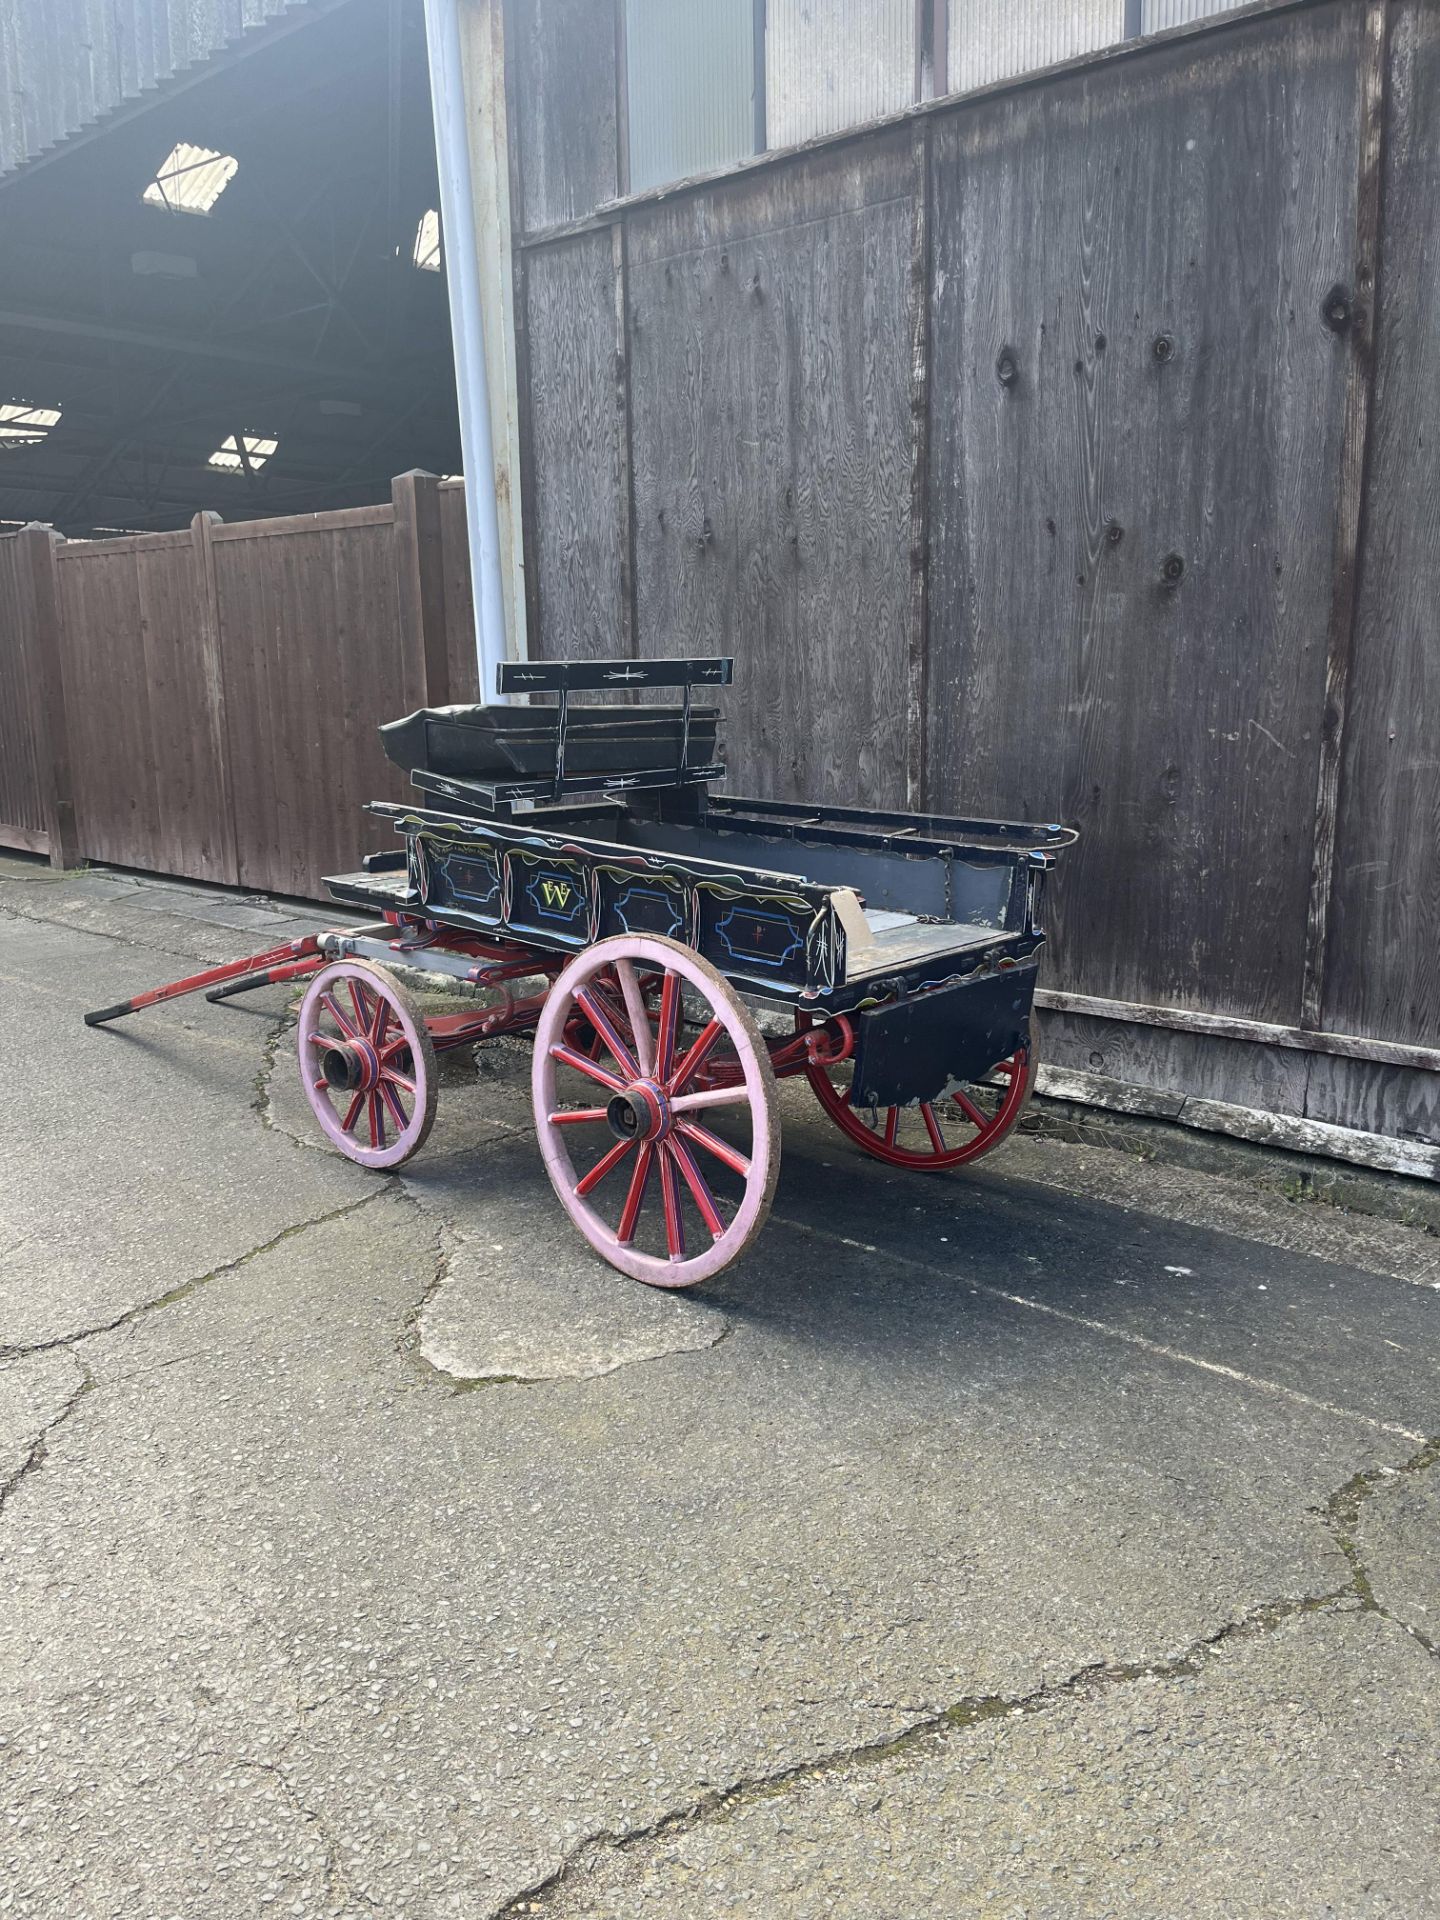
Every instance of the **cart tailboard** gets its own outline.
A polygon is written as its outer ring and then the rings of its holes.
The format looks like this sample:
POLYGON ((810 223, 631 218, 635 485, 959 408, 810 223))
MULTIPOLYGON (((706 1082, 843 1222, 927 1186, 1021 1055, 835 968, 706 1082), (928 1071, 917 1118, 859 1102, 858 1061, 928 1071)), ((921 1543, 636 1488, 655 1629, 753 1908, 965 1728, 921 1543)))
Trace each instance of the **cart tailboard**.
POLYGON ((948 1090, 981 1080, 998 1062, 1029 1046, 1029 1022, 1039 963, 1031 961, 977 979, 961 981, 862 1012, 858 1018, 852 1101, 856 1107, 880 1109, 938 1100, 948 1090))

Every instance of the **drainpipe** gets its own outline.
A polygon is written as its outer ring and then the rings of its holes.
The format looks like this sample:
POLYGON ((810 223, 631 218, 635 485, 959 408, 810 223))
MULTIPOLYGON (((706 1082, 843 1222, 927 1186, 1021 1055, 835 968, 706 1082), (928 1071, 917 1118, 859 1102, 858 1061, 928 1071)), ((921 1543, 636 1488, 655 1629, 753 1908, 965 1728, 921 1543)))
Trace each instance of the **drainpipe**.
POLYGON ((496 691, 497 667, 507 656, 507 649, 489 389, 484 339, 459 16, 460 0, 424 0, 439 187, 444 263, 449 297, 464 476, 481 704, 508 704, 496 691))

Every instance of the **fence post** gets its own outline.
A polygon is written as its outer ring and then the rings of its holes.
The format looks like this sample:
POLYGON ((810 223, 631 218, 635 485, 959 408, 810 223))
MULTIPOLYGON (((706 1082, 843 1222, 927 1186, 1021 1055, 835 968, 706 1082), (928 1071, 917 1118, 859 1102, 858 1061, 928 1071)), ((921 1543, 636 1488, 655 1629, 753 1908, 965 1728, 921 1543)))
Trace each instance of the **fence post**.
POLYGON ((411 470, 392 480, 397 591, 406 686, 417 707, 446 705, 450 699, 449 653, 445 601, 438 477, 421 470, 411 470))
POLYGON ((81 857, 75 813, 61 651, 61 619, 56 568, 60 537, 49 527, 32 521, 17 535, 28 575, 33 618, 27 627, 22 622, 22 645, 26 650, 26 678, 30 691, 36 760, 49 840, 49 859, 54 868, 77 866, 81 857))
POLYGON ((198 511, 191 520, 194 577, 198 603, 198 626, 206 683, 206 718, 217 775, 218 798, 221 812, 223 877, 230 885, 240 885, 240 875, 228 728, 226 718, 225 689, 215 565, 211 541, 211 528, 222 523, 222 517, 213 511, 198 511))

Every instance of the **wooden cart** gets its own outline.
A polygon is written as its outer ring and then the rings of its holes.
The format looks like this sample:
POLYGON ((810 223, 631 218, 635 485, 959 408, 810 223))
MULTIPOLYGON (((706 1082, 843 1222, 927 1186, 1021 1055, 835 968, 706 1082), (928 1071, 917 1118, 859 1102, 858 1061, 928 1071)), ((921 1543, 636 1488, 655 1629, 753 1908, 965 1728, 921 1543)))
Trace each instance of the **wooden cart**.
MULTIPOLYGON (((373 914, 372 924, 333 929, 85 1015, 93 1026, 192 991, 216 1000, 279 981, 306 981, 296 1026, 300 1081, 319 1128, 347 1158, 379 1170, 401 1166, 424 1144, 436 1113, 436 1054, 511 1033, 533 1038, 532 1099, 541 1154, 561 1204, 590 1245, 620 1271, 653 1285, 689 1287, 737 1259, 764 1225, 781 1153, 776 1080, 803 1074, 831 1120, 864 1151, 894 1166, 935 1173, 987 1154, 1015 1127, 1035 1076, 1030 1027, 1048 869, 1075 833, 1063 828, 736 798, 710 793, 722 765, 692 756, 692 733, 711 748, 715 729, 692 726, 692 688, 728 685, 730 660, 510 664, 500 669, 500 692, 558 695, 555 709, 527 709, 506 743, 506 773, 457 774, 413 767, 417 805, 372 804, 401 843, 326 883, 335 899, 373 914), (586 718, 594 764, 578 773, 567 765, 572 693, 684 688, 674 727, 636 726, 637 706, 616 707, 614 727, 586 718), (407 978, 441 975, 485 995, 462 1012, 422 1013, 407 978), (616 764, 615 740, 679 741, 666 765, 616 764), (514 766, 540 740, 549 765, 514 766)), ((447 730, 447 765, 454 766, 454 710, 430 718, 447 730)), ((399 733, 410 744, 426 737, 413 718, 399 733)))

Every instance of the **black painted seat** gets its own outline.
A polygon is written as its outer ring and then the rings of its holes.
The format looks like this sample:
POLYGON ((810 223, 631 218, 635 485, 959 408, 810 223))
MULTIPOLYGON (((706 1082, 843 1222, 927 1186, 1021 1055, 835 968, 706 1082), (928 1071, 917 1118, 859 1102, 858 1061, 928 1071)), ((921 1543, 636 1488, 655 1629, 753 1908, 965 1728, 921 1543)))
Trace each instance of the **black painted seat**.
MULTIPOLYGON (((451 778, 492 779, 545 776, 554 769, 559 725, 558 707, 450 706, 419 711, 379 728, 386 756, 406 773, 422 771, 451 778)), ((684 739, 684 709, 679 705, 631 706, 570 703, 567 712, 564 763, 573 776, 622 774, 680 764, 684 739)), ((715 759, 719 716, 717 707, 694 705, 689 714, 689 759, 706 763, 715 759)))

